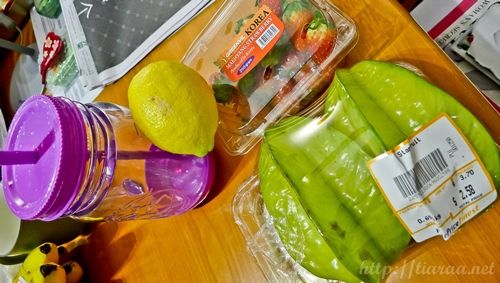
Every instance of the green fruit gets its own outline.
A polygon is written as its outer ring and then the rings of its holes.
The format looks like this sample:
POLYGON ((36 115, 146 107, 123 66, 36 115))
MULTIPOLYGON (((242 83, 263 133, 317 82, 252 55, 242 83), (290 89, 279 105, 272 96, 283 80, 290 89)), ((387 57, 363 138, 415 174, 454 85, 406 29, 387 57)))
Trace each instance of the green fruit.
MULTIPOLYGON (((349 101, 348 111, 352 112, 356 111, 358 115, 350 115, 353 113, 345 113, 345 116, 341 115, 339 119, 352 119, 354 116, 363 121, 366 126, 372 129, 372 132, 381 140, 384 147, 382 151, 377 151, 376 156, 398 144, 408 137, 397 127, 383 110, 372 100, 370 96, 366 95, 365 91, 348 70, 338 69, 332 84, 329 89, 326 104, 327 111, 331 112, 339 107, 338 102, 343 108, 344 101, 349 101)), ((334 126, 337 123, 336 118, 332 118, 334 126)))
MULTIPOLYGON (((364 281, 373 282, 379 279, 380 273, 364 274, 362 266, 384 266, 394 260, 406 247, 410 238, 385 202, 366 166, 366 162, 372 158, 355 142, 319 119, 313 120, 305 118, 294 117, 286 120, 266 132, 265 140, 276 163, 282 174, 288 177, 299 198, 303 208, 317 224, 320 232, 341 263, 353 274, 364 281)), ((296 229, 291 225, 288 229, 296 229)))
POLYGON ((444 112, 450 115, 472 143, 498 187, 500 174, 499 152, 494 141, 486 130, 472 114, 451 97, 412 72, 393 64, 365 60, 349 70, 339 70, 327 93, 325 115, 316 119, 296 117, 288 118, 266 131, 259 166, 262 193, 266 207, 274 219, 274 225, 285 247, 296 260, 312 273, 325 278, 339 279, 343 276, 351 276, 351 279, 340 279, 350 282, 359 279, 370 282, 379 281, 383 271, 379 268, 391 263, 406 247, 411 237, 403 228, 390 209, 371 176, 366 165, 368 161, 399 144, 416 130, 444 112), (332 271, 330 266, 318 263, 331 261, 332 256, 341 264, 339 269, 332 271), (300 242, 295 235, 305 235, 300 242), (319 244, 324 253, 318 253, 319 244))
POLYGON ((364 61, 357 64, 348 71, 338 71, 338 81, 344 85, 346 93, 352 97, 388 149, 393 148, 420 127, 426 124, 443 112, 449 115, 463 132, 477 152, 493 179, 496 187, 500 187, 500 160, 499 151, 495 142, 484 127, 468 110, 452 97, 413 72, 395 64, 376 61, 364 61))
POLYGON ((360 281, 345 268, 323 238, 315 222, 311 219, 301 203, 297 193, 288 179, 283 173, 276 163, 265 142, 261 148, 259 164, 261 191, 268 211, 273 218, 280 220, 273 222, 276 230, 287 251, 293 259, 315 275, 323 278, 334 279, 350 282, 360 281), (290 227, 295 227, 291 231, 290 227))
MULTIPOLYGON (((326 109, 327 115, 325 115, 324 123, 344 134, 357 143, 365 152, 373 157, 377 156, 386 151, 384 143, 377 134, 371 124, 367 120, 356 103, 349 94, 353 91, 348 93, 342 81, 339 80, 339 72, 337 72, 333 82, 326 92, 328 95, 326 101, 326 109)), ((404 138, 403 134, 397 129, 396 133, 391 133, 390 139, 397 140, 404 138)))

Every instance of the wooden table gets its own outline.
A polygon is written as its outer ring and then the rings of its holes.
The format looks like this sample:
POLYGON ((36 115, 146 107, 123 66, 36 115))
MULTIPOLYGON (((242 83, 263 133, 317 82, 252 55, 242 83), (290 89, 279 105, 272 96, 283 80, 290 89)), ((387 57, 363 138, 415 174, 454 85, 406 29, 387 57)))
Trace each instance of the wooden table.
MULTIPOLYGON (((218 140, 215 151, 218 168, 215 186, 208 198, 200 207, 186 214, 161 220, 98 224, 93 229, 92 243, 83 248, 81 256, 90 282, 265 282, 264 275, 246 248, 243 238, 234 222, 231 211, 232 199, 237 188, 252 172, 257 156, 256 150, 243 157, 231 157, 226 154, 218 140)), ((500 121, 499 117, 470 82, 425 34, 395 1, 365 0, 350 1, 334 0, 336 4, 358 23, 360 38, 357 46, 344 62, 348 65, 363 59, 376 59, 407 62, 416 66, 426 73, 430 80, 451 94, 468 107, 481 120, 494 136, 496 141, 500 143, 500 121)), ((412 246, 391 268, 387 282, 494 282, 500 280, 500 228, 500 208, 496 205, 467 224, 450 240, 446 242, 439 238, 434 238, 422 244, 412 246), (464 269, 467 273, 474 268, 485 269, 474 275, 462 275, 464 269)), ((98 99, 127 105, 127 87, 133 75, 149 63, 159 60, 180 60, 183 54, 220 5, 221 1, 217 2, 176 34, 160 45, 118 82, 107 87, 98 99)))

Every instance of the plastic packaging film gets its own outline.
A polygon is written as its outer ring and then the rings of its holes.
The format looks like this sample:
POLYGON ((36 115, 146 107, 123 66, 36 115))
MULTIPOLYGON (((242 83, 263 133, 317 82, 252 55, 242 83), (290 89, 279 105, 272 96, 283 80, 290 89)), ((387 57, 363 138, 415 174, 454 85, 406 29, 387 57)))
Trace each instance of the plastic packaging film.
MULTIPOLYGON (((391 205, 384 197, 384 193, 378 186, 378 180, 370 175, 369 162, 380 158, 401 145, 442 115, 450 118, 468 142, 491 187, 491 192, 478 196, 478 188, 467 191, 457 203, 455 192, 449 198, 451 206, 457 205, 456 211, 462 211, 479 199, 488 195, 496 198, 496 190, 500 185, 500 160, 497 145, 485 128, 469 111, 453 98, 415 73, 397 64, 378 61, 363 61, 348 69, 339 69, 326 93, 326 101, 303 116, 292 115, 266 130, 255 175, 242 185, 234 201, 234 216, 244 235, 252 252, 270 281, 294 281, 317 282, 328 280, 377 282, 383 278, 381 272, 366 272, 370 266, 385 266, 391 264, 412 242, 414 235, 391 209, 391 205)), ((451 158, 456 151, 452 146, 450 151, 439 150, 439 156, 433 160, 434 154, 420 159, 416 145, 408 143, 407 148, 414 167, 408 174, 416 171, 409 183, 402 186, 401 194, 407 197, 407 193, 432 202, 432 196, 428 196, 432 180, 442 174, 451 190, 462 192, 460 179, 473 178, 464 173, 466 169, 456 167, 451 158), (442 156, 443 168, 435 164, 442 156), (435 176, 430 170, 436 168, 435 176)), ((429 219, 429 225, 444 225, 443 218, 429 219)), ((446 195, 446 189, 439 189, 437 194, 446 195)), ((461 214, 462 223, 470 220, 461 214)))
POLYGON ((186 53, 183 61, 199 72, 212 86, 218 104, 220 129, 219 133, 228 152, 233 155, 245 154, 259 141, 265 129, 279 120, 287 113, 297 113, 309 107, 324 91, 332 79, 335 68, 354 46, 357 40, 357 32, 354 23, 331 3, 323 0, 285 1, 227 1, 186 53))

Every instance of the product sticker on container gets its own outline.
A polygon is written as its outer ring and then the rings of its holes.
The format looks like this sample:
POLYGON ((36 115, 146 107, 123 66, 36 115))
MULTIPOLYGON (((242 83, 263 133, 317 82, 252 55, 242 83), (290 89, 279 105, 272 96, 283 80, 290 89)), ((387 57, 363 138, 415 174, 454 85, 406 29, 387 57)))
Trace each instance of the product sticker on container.
POLYGON ((493 203, 497 196, 494 184, 478 155, 463 134, 447 114, 442 114, 426 126, 413 133, 409 138, 394 149, 379 156, 367 163, 372 174, 388 203, 406 229, 418 243, 429 238, 440 235, 446 240, 450 238, 459 227, 493 203))
POLYGON ((220 57, 217 63, 225 74, 229 78, 233 81, 237 81, 247 74, 259 63, 278 41, 284 31, 284 24, 271 10, 268 6, 264 5, 258 11, 252 18, 247 21, 236 37, 220 57))

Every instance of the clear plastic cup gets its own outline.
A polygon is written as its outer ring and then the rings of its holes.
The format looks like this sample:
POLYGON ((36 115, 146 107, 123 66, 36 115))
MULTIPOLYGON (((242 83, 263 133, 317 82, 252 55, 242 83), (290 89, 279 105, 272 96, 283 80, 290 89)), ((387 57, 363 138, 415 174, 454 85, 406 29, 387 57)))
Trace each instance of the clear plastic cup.
POLYGON ((207 195, 213 182, 214 172, 214 161, 211 154, 201 158, 188 155, 176 155, 158 149, 136 128, 128 109, 117 105, 106 103, 81 104, 64 98, 55 98, 38 95, 28 99, 17 112, 9 131, 4 150, 0 155, 2 166, 4 194, 10 208, 20 219, 38 219, 48 221, 67 216, 88 220, 98 220, 115 221, 167 217, 185 212, 197 206, 207 195))

